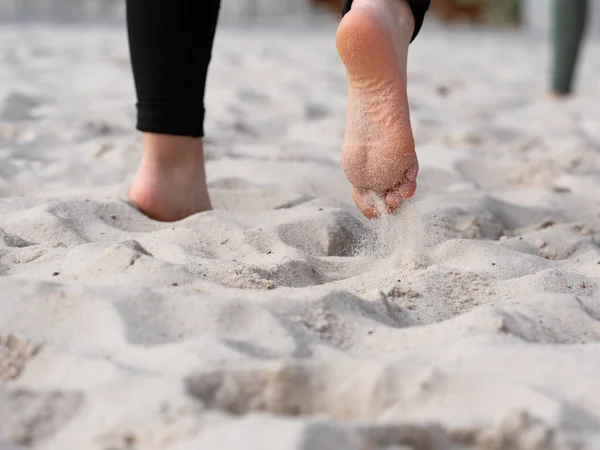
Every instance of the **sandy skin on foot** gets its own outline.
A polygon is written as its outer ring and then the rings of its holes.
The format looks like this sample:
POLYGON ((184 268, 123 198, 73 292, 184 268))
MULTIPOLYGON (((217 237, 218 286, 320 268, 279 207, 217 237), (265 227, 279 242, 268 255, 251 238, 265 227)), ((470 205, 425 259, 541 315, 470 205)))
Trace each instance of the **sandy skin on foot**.
POLYGON ((408 3, 395 0, 355 0, 352 9, 343 18, 336 35, 336 47, 347 72, 349 89, 345 143, 342 155, 342 164, 345 174, 352 185, 354 201, 363 214, 370 218, 396 210, 404 200, 412 197, 416 189, 418 165, 410 122, 406 84, 406 69, 408 48, 414 29, 414 19, 408 3), (378 208, 377 203, 384 204, 383 208, 378 208))

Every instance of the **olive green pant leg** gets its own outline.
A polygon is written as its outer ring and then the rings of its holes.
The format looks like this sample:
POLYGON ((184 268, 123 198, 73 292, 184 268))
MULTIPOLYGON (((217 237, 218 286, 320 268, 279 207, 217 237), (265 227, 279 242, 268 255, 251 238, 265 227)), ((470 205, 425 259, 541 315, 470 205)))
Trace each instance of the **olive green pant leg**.
POLYGON ((569 94, 572 90, 572 83, 583 38, 587 20, 588 0, 553 0, 552 23, 552 54, 553 60, 551 85, 554 92, 560 94, 569 94))

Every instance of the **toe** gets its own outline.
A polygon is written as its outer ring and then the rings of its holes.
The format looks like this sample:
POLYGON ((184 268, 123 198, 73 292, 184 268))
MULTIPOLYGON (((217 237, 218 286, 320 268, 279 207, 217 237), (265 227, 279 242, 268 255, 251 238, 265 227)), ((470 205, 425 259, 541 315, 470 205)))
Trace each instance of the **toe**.
POLYGON ((401 205, 405 198, 397 191, 391 192, 385 195, 381 195, 370 190, 356 189, 353 190, 353 199, 357 207, 365 217, 370 219, 377 218, 383 215, 392 213, 401 205))
POLYGON ((388 212, 393 212, 401 205, 403 201, 412 197, 416 191, 417 185, 416 180, 418 173, 418 163, 414 162, 405 172, 404 180, 388 191, 385 195, 385 202, 388 212))
POLYGON ((373 196, 370 191, 361 189, 353 188, 353 199, 357 207, 366 218, 372 219, 378 217, 376 205, 373 200, 373 196))
POLYGON ((419 170, 419 166, 418 161, 416 158, 416 154, 413 154, 414 160, 408 167, 405 171, 404 175, 406 181, 407 179, 408 183, 414 183, 416 182, 419 170))
POLYGON ((392 189, 383 195, 378 194, 373 191, 357 188, 353 188, 353 199, 357 207, 365 217, 370 219, 379 217, 383 214, 390 214, 396 211, 402 204, 405 200, 411 198, 414 194, 416 190, 416 183, 413 182, 400 185, 392 189))
POLYGON ((397 190, 393 190, 386 194, 385 201, 387 212, 391 213, 395 211, 401 205, 404 200, 404 198, 397 190))
POLYGON ((414 182, 407 182, 409 183, 404 183, 395 187, 388 192, 387 197, 389 198, 390 196, 394 197, 398 197, 403 200, 413 197, 417 188, 417 184, 414 182))
POLYGON ((397 210, 406 199, 411 198, 414 194, 416 190, 416 183, 406 183, 394 188, 387 193, 385 197, 385 202, 387 209, 387 213, 392 213, 397 210))

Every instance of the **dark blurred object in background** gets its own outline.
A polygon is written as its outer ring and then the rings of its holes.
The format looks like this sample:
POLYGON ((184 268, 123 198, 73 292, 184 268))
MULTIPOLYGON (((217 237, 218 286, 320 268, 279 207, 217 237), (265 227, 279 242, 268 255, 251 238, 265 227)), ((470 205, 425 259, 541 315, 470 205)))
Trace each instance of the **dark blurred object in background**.
POLYGON ((314 6, 321 7, 334 14, 338 14, 339 15, 342 10, 343 6, 343 0, 310 0, 314 6))
POLYGON ((472 22, 480 22, 484 19, 485 12, 484 1, 454 0, 433 0, 431 3, 430 10, 437 18, 444 22, 461 22, 465 21, 472 22))
POLYGON ((588 19, 589 0, 553 0, 552 23, 552 59, 551 92, 554 96, 562 97, 572 94, 575 75, 588 19))
MULTIPOLYGON (((515 26, 520 23, 520 0, 431 0, 430 13, 435 16, 444 23, 452 23, 461 22, 476 23, 496 25, 506 25, 515 26)), ((338 15, 343 6, 343 0, 309 0, 313 6, 323 9, 332 13, 338 15)))
POLYGON ((448 23, 459 22, 480 23, 498 25, 509 25, 514 26, 519 24, 520 20, 520 0, 432 0, 430 9, 431 13, 443 22, 448 23))

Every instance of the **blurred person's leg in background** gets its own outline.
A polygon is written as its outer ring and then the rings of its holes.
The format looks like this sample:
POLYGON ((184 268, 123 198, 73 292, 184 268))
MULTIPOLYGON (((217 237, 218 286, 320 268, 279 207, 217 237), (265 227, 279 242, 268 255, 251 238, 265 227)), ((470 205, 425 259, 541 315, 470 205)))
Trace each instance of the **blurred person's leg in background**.
MULTIPOLYGON (((129 198, 142 212, 157 220, 174 221, 211 208, 206 185, 203 150, 204 90, 218 16, 219 0, 127 0, 127 20, 132 64, 138 102, 138 129, 143 132, 143 151, 141 165, 129 191, 129 198)), ((375 198, 382 200, 384 210, 391 211, 414 193, 418 168, 410 122, 406 89, 406 62, 409 44, 418 32, 430 0, 353 0, 347 0, 335 42, 348 74, 349 90, 346 138, 342 158, 344 170, 353 187, 353 196, 358 207, 367 216, 376 216, 375 198)))
POLYGON ((551 93, 557 96, 565 96, 572 93, 572 87, 580 53, 586 25, 589 4, 587 0, 553 0, 552 17, 552 60, 551 93))

